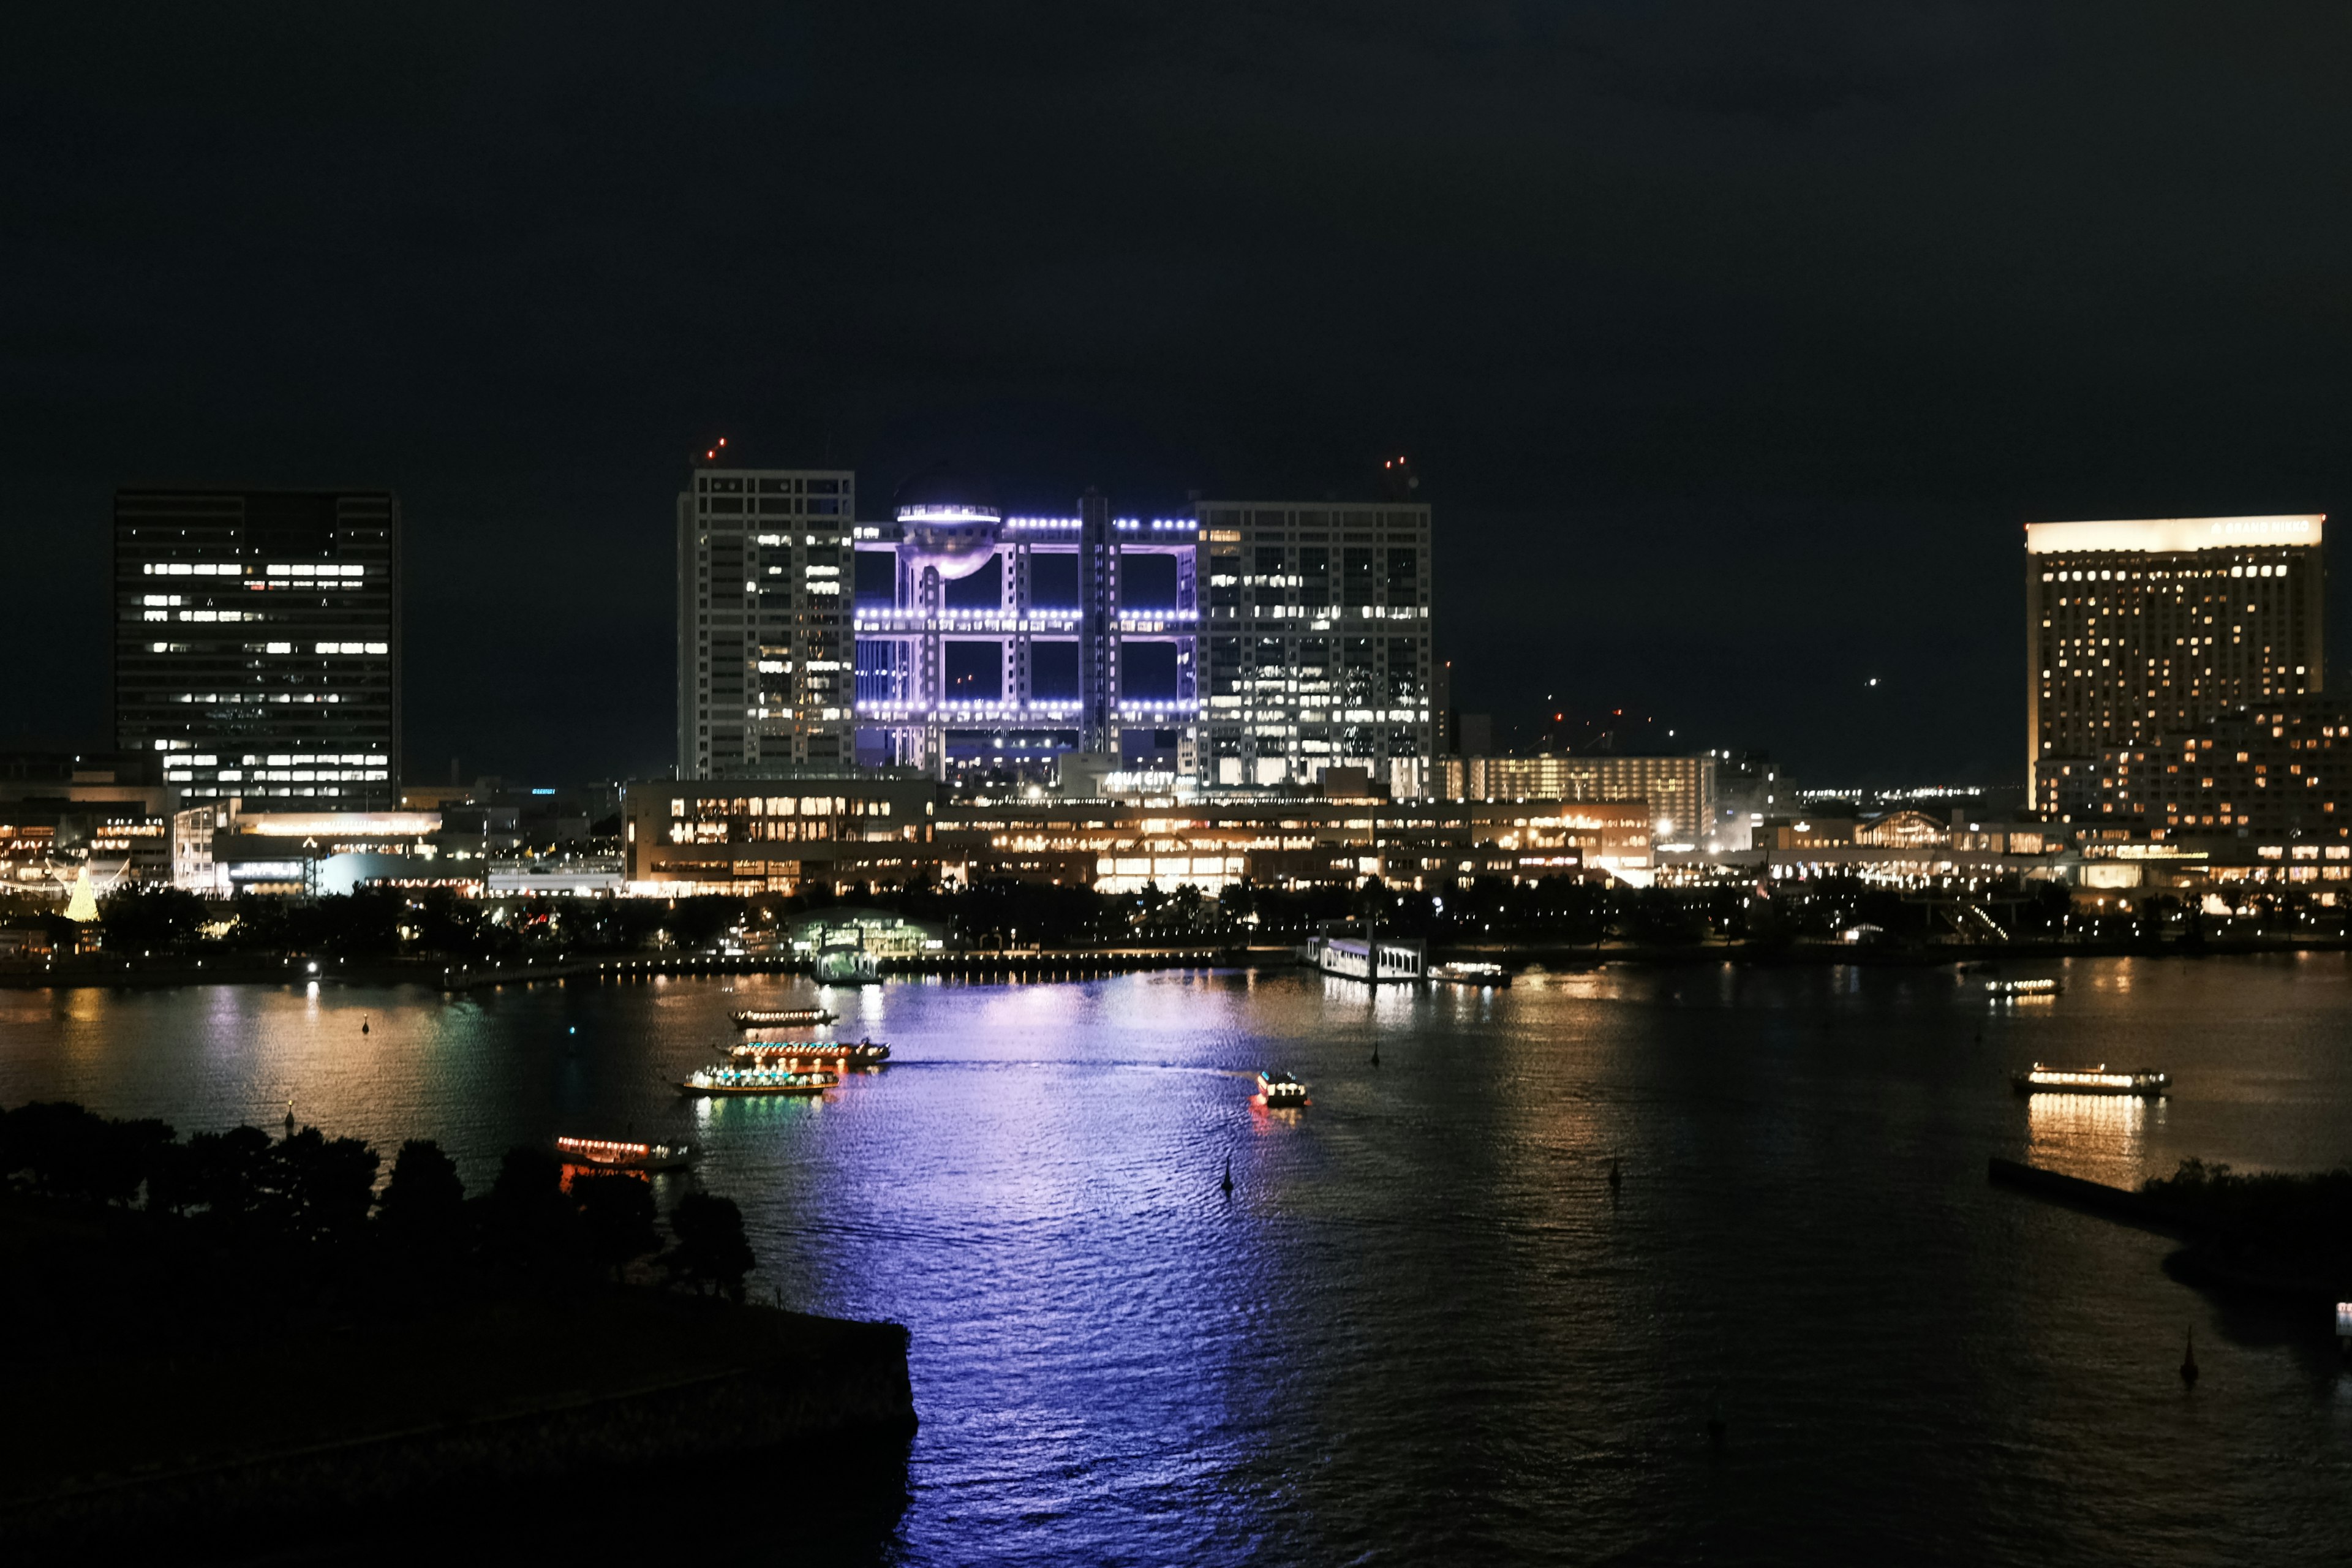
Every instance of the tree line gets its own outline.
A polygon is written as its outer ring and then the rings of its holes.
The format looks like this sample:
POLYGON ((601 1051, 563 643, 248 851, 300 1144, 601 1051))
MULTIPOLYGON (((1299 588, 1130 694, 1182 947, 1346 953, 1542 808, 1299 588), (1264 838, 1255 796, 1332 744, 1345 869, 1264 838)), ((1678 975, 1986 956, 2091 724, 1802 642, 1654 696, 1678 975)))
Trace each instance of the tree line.
POLYGON ((690 1190, 671 1209, 665 1246, 650 1182, 625 1172, 579 1174, 566 1185, 562 1163, 550 1152, 510 1148, 487 1194, 468 1197, 451 1158, 430 1139, 404 1142, 379 1193, 380 1155, 364 1142, 290 1125, 279 1138, 250 1125, 181 1138, 158 1119, 105 1119, 73 1102, 48 1100, 0 1111, 0 1182, 13 1191, 55 1201, 142 1210, 208 1246, 236 1252, 291 1252, 441 1268, 471 1267, 545 1283, 619 1278, 630 1266, 649 1258, 667 1284, 740 1300, 754 1261, 738 1206, 729 1198, 690 1190))
MULTIPOLYGON (((1734 878, 1696 886, 1639 889, 1607 879, 1568 874, 1527 880, 1496 877, 1435 891, 1391 887, 1371 878, 1354 887, 1277 888, 1237 881, 1213 896, 1191 885, 1122 893, 1001 879, 969 887, 916 886, 675 899, 556 899, 493 904, 443 890, 374 889, 305 900, 251 895, 214 902, 173 888, 124 887, 100 902, 105 947, 116 954, 238 952, 480 962, 667 949, 700 952, 734 936, 773 939, 799 921, 846 905, 877 910, 934 927, 956 949, 1297 942, 1324 921, 1376 919, 1393 934, 1444 944, 1490 942, 1580 945, 1832 940, 1858 926, 1874 926, 1895 941, 1933 939, 1951 928, 1953 911, 1973 904, 2017 939, 2200 940, 2209 921, 2174 895, 2158 894, 2107 910, 2076 908, 2065 885, 2019 879, 1933 898, 1848 875, 1804 879, 1734 878)), ((2242 925, 2270 935, 2342 930, 2345 914, 2297 890, 2259 894, 2242 925)))

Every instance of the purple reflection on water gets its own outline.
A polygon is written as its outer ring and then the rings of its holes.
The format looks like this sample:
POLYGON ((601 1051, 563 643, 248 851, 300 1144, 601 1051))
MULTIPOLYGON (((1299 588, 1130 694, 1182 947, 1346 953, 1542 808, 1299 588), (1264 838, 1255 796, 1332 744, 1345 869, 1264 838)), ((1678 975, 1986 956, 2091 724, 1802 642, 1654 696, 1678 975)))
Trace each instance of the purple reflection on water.
POLYGON ((194 1129, 272 1119, 290 1093, 303 1120, 376 1144, 438 1137, 478 1188, 506 1146, 565 1133, 691 1139, 707 1152, 697 1178, 742 1203, 767 1288, 796 1306, 909 1323, 921 1429, 909 1459, 913 1502, 880 1551, 899 1562, 1780 1561, 2105 1562, 2126 1535, 2139 1562, 2325 1559, 2352 1475, 2327 1332, 2221 1310, 2160 1273, 2164 1240, 1988 1187, 1983 1159, 2000 1152, 2132 1181, 2193 1153, 2242 1166, 2317 1167, 2346 1154, 2352 1067, 2337 1046, 2352 967, 2333 954, 2297 961, 2077 963, 2047 1007, 1995 1010, 1949 971, 1601 969, 1530 977, 1508 992, 1368 990, 1295 973, 1147 975, 1055 986, 915 983, 825 992, 844 1036, 887 1039, 895 1063, 812 1101, 686 1100, 670 1086, 731 1044, 730 1008, 814 1001, 804 984, 748 979, 506 987, 488 994, 215 987, 151 993, 0 993, 0 1101, 62 1096, 194 1129), (2127 1058, 2173 1071, 2179 1092, 2158 1109, 2051 1110, 2013 1096, 2006 1074, 2027 1061, 2127 1058), (1312 1109, 1267 1117, 1248 1103, 1262 1067, 1306 1079, 1312 1109), (2192 1321, 2206 1377, 2187 1404, 2169 1368, 2192 1321), (1730 1433, 1719 1457, 1702 1435, 1712 1410, 1730 1433))

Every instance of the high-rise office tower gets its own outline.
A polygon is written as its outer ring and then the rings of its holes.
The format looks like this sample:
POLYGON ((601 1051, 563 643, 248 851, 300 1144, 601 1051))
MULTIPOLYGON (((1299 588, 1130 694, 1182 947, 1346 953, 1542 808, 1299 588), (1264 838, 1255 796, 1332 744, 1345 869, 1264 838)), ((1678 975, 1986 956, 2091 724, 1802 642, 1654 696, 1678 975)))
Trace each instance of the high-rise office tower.
POLYGON ((677 774, 682 778, 771 777, 779 766, 848 767, 854 763, 851 534, 855 503, 854 476, 849 470, 738 468, 715 461, 698 466, 677 502, 677 774))
POLYGON ((2027 525, 2029 784, 2035 806, 2057 811, 2064 781, 2106 751, 2204 727, 2225 714, 2323 688, 2324 517, 2308 515, 2035 524, 2027 525))
POLYGON ((1330 766, 1363 767, 1399 796, 1422 795, 1436 744, 1433 721, 1430 513, 1425 503, 1200 502, 1202 576, 1208 588, 1202 638, 1207 662, 1200 770, 1203 786, 1292 786, 1312 784, 1330 766))
POLYGON ((116 747, 160 752, 164 782, 192 799, 243 795, 251 810, 390 808, 397 804, 401 760, 401 593, 399 500, 388 490, 294 491, 201 487, 129 487, 117 490, 114 508, 112 700, 116 747))

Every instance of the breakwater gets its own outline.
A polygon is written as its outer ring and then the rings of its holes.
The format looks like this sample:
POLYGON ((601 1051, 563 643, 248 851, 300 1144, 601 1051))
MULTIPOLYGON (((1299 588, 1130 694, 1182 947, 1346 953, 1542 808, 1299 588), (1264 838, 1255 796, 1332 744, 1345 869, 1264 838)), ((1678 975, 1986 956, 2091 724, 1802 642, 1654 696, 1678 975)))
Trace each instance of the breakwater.
POLYGON ((2191 1216, 2178 1205, 2151 1194, 2109 1185, 2000 1157, 1991 1157, 1988 1163, 1988 1176, 1992 1184, 2010 1187, 2138 1226, 2174 1234, 2185 1234, 2193 1228, 2191 1216))
MULTIPOLYGON (((1988 1162, 1991 1183, 2180 1238, 2188 1244, 2165 1258, 2164 1271, 2181 1282, 2217 1290, 2283 1300, 2334 1302, 2352 1290, 2352 1268, 2326 1249, 2342 1228, 2327 1215, 2219 1212, 2162 1191, 2133 1191, 2094 1182, 1996 1156, 1988 1162)), ((2290 1186, 2305 1178, 2284 1178, 2290 1186)))

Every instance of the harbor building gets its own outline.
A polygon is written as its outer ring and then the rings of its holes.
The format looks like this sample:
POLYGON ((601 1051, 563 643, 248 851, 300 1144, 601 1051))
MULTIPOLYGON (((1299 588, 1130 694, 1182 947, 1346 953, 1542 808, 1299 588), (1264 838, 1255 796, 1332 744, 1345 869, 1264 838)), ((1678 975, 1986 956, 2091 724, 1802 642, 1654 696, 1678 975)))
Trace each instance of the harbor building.
POLYGON ((849 539, 856 506, 855 474, 845 469, 739 468, 714 447, 698 463, 677 503, 677 776, 690 779, 763 776, 781 767, 847 767, 853 763, 849 539))
POLYGON ((2105 753, 2144 749, 2156 753, 2163 739, 2202 731, 2225 715, 2323 689, 2325 574, 2321 513, 2275 516, 2029 524, 2026 532, 2029 799, 2036 809, 2060 816, 2065 783, 2105 753))
POLYGON ((114 495, 111 701, 115 747, 158 753, 163 783, 189 801, 241 795, 253 809, 382 809, 395 803, 401 767, 401 526, 399 500, 390 490, 277 490, 199 487, 124 487, 114 495))

